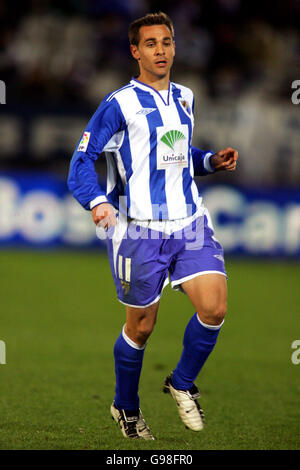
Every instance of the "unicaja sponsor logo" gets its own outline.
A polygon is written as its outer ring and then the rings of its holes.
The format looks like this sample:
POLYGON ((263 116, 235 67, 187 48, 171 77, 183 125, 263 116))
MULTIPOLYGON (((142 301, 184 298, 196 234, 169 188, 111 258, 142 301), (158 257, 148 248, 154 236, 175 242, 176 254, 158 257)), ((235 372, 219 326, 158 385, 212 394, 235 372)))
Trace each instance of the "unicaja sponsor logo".
POLYGON ((184 134, 180 131, 176 130, 171 130, 166 133, 161 137, 161 141, 163 142, 174 151, 174 147, 177 141, 182 140, 186 139, 185 138, 184 134))
POLYGON ((0 104, 6 104, 6 86, 4 81, 0 80, 0 104))
POLYGON ((179 142, 183 142, 186 138, 182 132, 178 130, 170 130, 163 135, 160 140, 165 146, 160 156, 160 163, 157 169, 164 169, 173 164, 178 165, 178 164, 185 167, 187 166, 187 155, 182 151, 183 149, 181 145, 175 145, 179 142), (168 147, 168 149, 165 148, 168 147))
POLYGON ((185 161, 185 156, 181 153, 178 155, 173 154, 171 155, 163 155, 163 161, 166 162, 176 162, 181 163, 179 162, 185 161))
POLYGON ((0 340, 0 364, 6 364, 6 345, 4 341, 2 340, 0 340))

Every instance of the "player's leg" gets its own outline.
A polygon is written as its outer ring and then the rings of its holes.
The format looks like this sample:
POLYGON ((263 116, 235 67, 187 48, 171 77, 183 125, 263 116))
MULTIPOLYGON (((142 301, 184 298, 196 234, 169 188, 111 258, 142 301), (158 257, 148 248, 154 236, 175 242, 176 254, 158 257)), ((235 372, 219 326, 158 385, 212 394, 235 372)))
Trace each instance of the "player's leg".
POLYGON ((154 327, 158 310, 159 302, 146 308, 141 308, 126 307, 126 323, 114 346, 115 367, 116 377, 116 385, 115 404, 118 409, 134 410, 139 409, 139 400, 138 391, 140 375, 141 372, 146 342, 154 327))
POLYGON ((214 273, 198 276, 185 282, 181 286, 190 299, 196 310, 196 314, 190 319, 185 331, 183 344, 184 346, 180 360, 173 374, 173 387, 183 390, 189 389, 193 384, 195 380, 215 345, 226 313, 227 301, 227 283, 225 275, 214 273))
POLYGON ((206 273, 185 282, 181 285, 184 291, 188 296, 198 313, 199 319, 204 323, 213 326, 218 326, 223 322, 227 308, 227 281, 226 276, 220 273, 206 273))
POLYGON ((186 390, 191 387, 215 344, 226 312, 227 304, 227 280, 224 262, 223 248, 214 236, 214 231, 207 210, 203 217, 199 217, 185 232, 184 248, 177 256, 171 270, 172 287, 181 289, 187 294, 197 312, 190 320, 187 326, 184 337, 184 347, 181 358, 173 374, 173 382, 177 389, 186 390))
POLYGON ((171 283, 173 288, 182 290, 187 294, 195 308, 196 312, 190 320, 185 331, 183 343, 183 350, 179 362, 171 375, 165 379, 164 392, 170 392, 177 403, 180 416, 187 427, 196 431, 202 429, 204 424, 203 413, 197 400, 200 396, 197 388, 194 383, 196 378, 216 343, 226 310, 227 289, 226 282, 226 274, 222 247, 215 237, 208 213, 202 218, 196 219, 194 223, 187 227, 183 241, 183 249, 179 252, 170 268, 171 283))
POLYGON ((120 426, 125 437, 141 437, 145 439, 154 439, 142 416, 140 411, 138 391, 146 342, 153 330, 156 320, 159 304, 157 301, 156 303, 150 306, 143 308, 126 307, 126 322, 121 333, 116 342, 114 348, 116 383, 116 391, 114 401, 111 410, 113 416, 120 426))
POLYGON ((180 417, 186 426, 195 431, 200 431, 204 425, 204 414, 197 399, 201 396, 194 382, 199 373, 216 343, 219 332, 222 325, 226 310, 226 299, 227 295, 226 280, 225 275, 212 273, 198 276, 188 281, 182 283, 181 287, 189 297, 197 311, 190 320, 185 330, 183 344, 183 350, 179 361, 173 373, 166 378, 164 386, 164 392, 170 392, 177 404, 180 417))
POLYGON ((153 438, 140 414, 138 392, 139 382, 146 342, 153 329, 156 319, 159 302, 164 286, 168 283, 168 276, 169 254, 163 254, 161 248, 164 243, 164 239, 151 236, 151 231, 125 219, 120 216, 112 237, 108 242, 108 250, 112 273, 117 290, 118 299, 126 306, 126 324, 116 341, 114 348, 116 383, 116 389, 115 400, 111 408, 112 415, 121 428, 124 437, 141 437, 145 439, 153 438))

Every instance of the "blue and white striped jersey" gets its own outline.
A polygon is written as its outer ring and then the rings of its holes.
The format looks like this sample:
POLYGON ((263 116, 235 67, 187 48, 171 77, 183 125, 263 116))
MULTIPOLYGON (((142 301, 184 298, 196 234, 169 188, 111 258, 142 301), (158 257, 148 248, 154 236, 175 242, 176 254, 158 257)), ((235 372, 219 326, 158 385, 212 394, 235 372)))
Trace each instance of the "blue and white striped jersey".
POLYGON ((204 175, 214 171, 209 162, 212 152, 206 152, 191 146, 194 122, 193 112, 194 102, 193 93, 189 88, 170 82, 169 89, 159 92, 150 86, 133 79, 126 86, 106 96, 89 122, 72 157, 68 179, 68 185, 75 198, 87 209, 91 209, 98 204, 107 201, 122 211, 126 210, 129 217, 141 220, 170 220, 184 218, 195 213, 201 201, 193 174, 204 175), (105 189, 99 185, 94 163, 101 152, 105 152, 107 163, 107 185, 105 189))

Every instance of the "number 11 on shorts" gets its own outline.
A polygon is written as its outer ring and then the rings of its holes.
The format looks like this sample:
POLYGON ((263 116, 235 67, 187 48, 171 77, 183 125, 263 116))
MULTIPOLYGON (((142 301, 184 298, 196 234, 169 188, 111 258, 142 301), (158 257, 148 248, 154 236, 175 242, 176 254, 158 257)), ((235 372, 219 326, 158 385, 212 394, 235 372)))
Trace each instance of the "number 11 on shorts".
POLYGON ((123 277, 123 257, 124 256, 120 255, 118 257, 118 275, 120 280, 125 280, 126 282, 130 282, 131 274, 131 258, 125 258, 125 274, 123 277))

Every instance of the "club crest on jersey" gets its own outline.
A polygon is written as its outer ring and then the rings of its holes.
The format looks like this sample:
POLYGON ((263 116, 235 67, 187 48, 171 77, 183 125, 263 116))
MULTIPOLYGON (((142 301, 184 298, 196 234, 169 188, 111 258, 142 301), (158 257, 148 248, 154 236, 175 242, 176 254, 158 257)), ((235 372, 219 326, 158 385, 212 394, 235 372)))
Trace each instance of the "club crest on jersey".
POLYGON ((84 132, 84 133, 78 147, 78 151, 86 152, 90 137, 91 132, 84 132))
POLYGON ((143 108, 136 113, 138 115, 146 115, 154 111, 156 111, 156 108, 143 108))
POLYGON ((181 104, 190 116, 191 112, 191 109, 189 103, 185 100, 180 100, 181 104))

